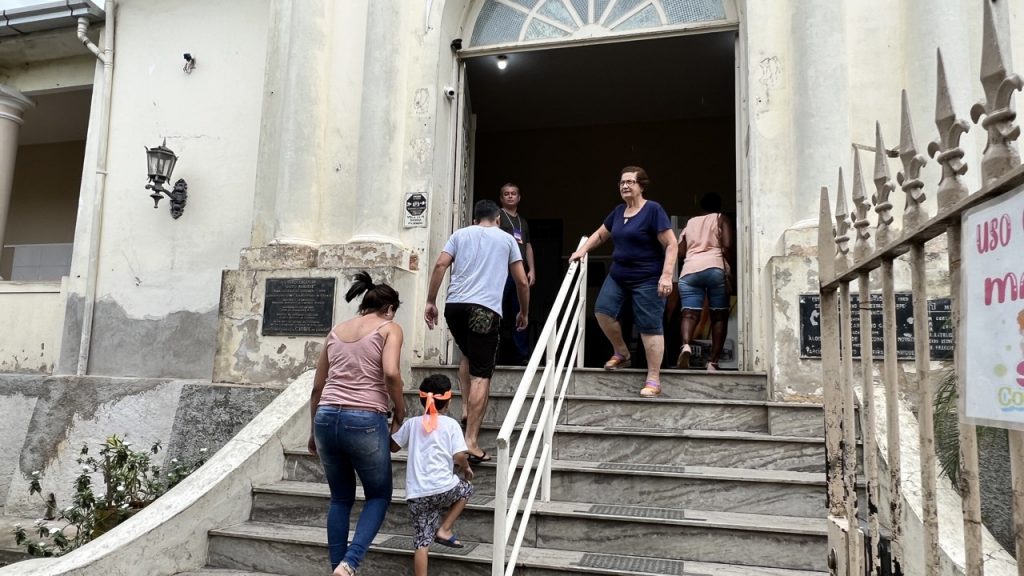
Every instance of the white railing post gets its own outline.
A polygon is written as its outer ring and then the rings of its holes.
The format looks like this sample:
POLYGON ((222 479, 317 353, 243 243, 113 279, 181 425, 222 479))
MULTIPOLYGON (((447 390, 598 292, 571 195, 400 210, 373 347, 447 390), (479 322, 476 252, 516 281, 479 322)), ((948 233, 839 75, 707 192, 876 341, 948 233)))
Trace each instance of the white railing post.
POLYGON ((509 479, 509 445, 499 437, 497 443, 497 461, 496 484, 494 503, 493 548, 492 559, 492 576, 503 576, 505 569, 504 563, 507 527, 506 522, 506 517, 508 501, 509 479))
POLYGON ((588 266, 588 256, 584 256, 579 263, 580 277, 580 292, 579 296, 580 302, 580 316, 578 322, 578 339, 579 343, 576 361, 576 368, 584 368, 586 327, 587 309, 587 297, 588 278, 587 274, 588 266))
MULTIPOLYGON (((553 409, 549 411, 544 423, 544 444, 549 447, 548 456, 540 461, 538 472, 542 475, 541 498, 542 502, 549 502, 551 498, 551 463, 553 448, 554 434, 557 416, 553 409)), ((556 367, 558 362, 557 355, 559 342, 557 336, 559 330, 552 330, 547 346, 547 360, 548 366, 556 367)), ((549 403, 553 407, 556 401, 555 395, 557 380, 554 376, 557 371, 551 370, 545 374, 552 374, 544 383, 545 402, 549 403)), ((557 326, 569 321, 569 307, 566 307, 562 321, 557 326)), ((554 310, 551 312, 557 315, 560 311, 554 310)))

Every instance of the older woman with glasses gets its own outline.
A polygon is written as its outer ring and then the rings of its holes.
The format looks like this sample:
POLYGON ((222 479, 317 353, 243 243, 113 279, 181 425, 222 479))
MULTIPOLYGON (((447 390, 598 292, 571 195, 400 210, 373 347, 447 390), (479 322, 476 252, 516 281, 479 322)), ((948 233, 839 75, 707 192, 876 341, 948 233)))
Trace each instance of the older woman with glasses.
POLYGON ((635 324, 641 335, 648 367, 645 383, 639 394, 644 397, 655 397, 661 393, 660 368, 664 354, 663 317, 667 298, 672 291, 678 246, 667 214, 661 205, 643 196, 650 182, 645 169, 635 166, 627 166, 620 172, 619 191, 624 203, 617 206, 579 250, 570 255, 570 261, 580 260, 587 253, 611 238, 614 246, 611 269, 605 280, 595 304, 595 315, 603 332, 613 346, 614 354, 603 366, 608 371, 631 366, 631 357, 623 337, 619 316, 628 299, 632 306, 635 324))

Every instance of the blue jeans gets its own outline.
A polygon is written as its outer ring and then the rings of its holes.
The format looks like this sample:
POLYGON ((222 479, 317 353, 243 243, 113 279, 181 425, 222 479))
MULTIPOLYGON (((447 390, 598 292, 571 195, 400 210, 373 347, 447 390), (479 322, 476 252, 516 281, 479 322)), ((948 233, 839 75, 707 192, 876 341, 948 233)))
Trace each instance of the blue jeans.
POLYGON ((659 296, 657 290, 657 280, 636 286, 630 287, 622 286, 610 276, 606 277, 595 303, 595 313, 601 313, 618 320, 623 307, 627 300, 631 301, 634 317, 634 323, 640 334, 655 335, 663 334, 663 317, 666 303, 666 299, 659 296))
POLYGON ((330 562, 332 570, 344 559, 353 569, 358 567, 382 524, 392 498, 392 473, 388 424, 386 414, 331 406, 319 406, 314 419, 314 433, 317 449, 330 489, 331 497, 327 520, 327 531, 330 562), (350 514, 355 500, 356 474, 363 487, 366 501, 358 520, 352 542, 348 544, 350 514))
POLYGON ((721 268, 710 268, 702 271, 689 274, 681 277, 678 284, 680 301, 682 309, 701 310, 706 296, 711 310, 728 310, 730 306, 730 299, 725 282, 725 271, 721 268))

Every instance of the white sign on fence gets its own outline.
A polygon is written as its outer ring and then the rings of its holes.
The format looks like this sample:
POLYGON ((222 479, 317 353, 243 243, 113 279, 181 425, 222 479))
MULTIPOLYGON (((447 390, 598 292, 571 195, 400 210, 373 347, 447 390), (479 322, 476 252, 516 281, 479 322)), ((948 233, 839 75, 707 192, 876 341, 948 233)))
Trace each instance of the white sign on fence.
POLYGON ((1024 430, 1024 186, 965 212, 962 217, 962 268, 961 309, 962 339, 957 352, 965 375, 961 408, 967 420, 977 424, 1024 430))

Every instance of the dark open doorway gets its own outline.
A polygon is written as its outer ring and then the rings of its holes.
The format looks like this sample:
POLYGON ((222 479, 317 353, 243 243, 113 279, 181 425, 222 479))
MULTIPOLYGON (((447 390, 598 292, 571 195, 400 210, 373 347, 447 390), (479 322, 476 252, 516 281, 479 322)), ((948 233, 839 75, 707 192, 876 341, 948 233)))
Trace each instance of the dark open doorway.
MULTIPOLYGON (((522 193, 521 214, 531 222, 543 223, 544 234, 533 236, 538 272, 532 298, 531 323, 537 332, 542 326, 567 265, 567 257, 583 235, 590 234, 620 201, 616 185, 621 167, 638 164, 648 171, 652 182, 645 196, 662 204, 678 227, 700 212, 696 202, 707 192, 717 192, 723 199, 724 210, 734 218, 736 207, 735 31, 506 54, 507 68, 499 70, 496 55, 466 59, 467 83, 476 120, 474 198, 498 198, 500 186, 510 181, 519 185, 522 193)), ((589 304, 593 303, 605 274, 612 247, 608 244, 591 254, 589 304)), ((612 351, 595 323, 587 329, 587 366, 601 365, 612 351)), ((666 347, 670 351, 678 340, 678 321, 673 317, 666 322, 666 347)), ((674 354, 666 353, 666 362, 674 361, 674 354)))

